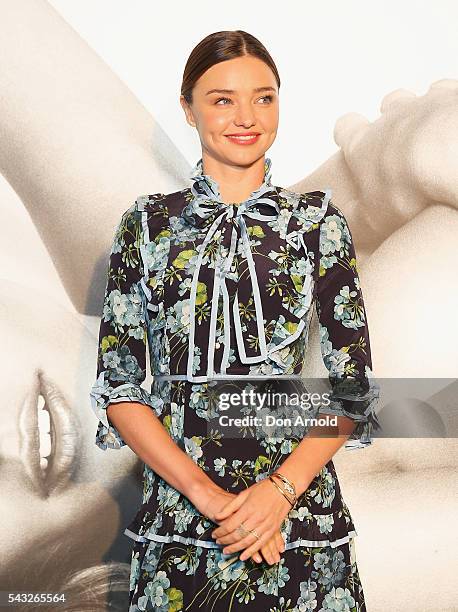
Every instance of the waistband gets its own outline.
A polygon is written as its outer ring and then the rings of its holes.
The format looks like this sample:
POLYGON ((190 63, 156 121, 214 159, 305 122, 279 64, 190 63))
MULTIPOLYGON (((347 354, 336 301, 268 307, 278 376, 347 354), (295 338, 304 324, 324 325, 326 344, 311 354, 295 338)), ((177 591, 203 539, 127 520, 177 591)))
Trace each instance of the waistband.
POLYGON ((215 380, 232 380, 236 379, 264 380, 273 378, 290 379, 296 379, 298 380, 304 378, 299 374, 278 374, 266 375, 244 374, 215 374, 210 376, 200 377, 190 380, 186 374, 172 374, 168 375, 154 375, 154 380, 183 380, 191 382, 203 382, 215 380), (206 379, 201 381, 200 378, 206 379))

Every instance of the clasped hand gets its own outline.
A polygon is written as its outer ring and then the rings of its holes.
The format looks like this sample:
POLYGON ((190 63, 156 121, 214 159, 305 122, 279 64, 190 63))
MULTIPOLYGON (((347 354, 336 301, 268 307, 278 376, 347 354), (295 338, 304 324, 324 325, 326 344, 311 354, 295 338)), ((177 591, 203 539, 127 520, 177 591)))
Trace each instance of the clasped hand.
POLYGON ((272 564, 279 561, 279 553, 284 551, 284 542, 280 529, 282 522, 291 509, 291 505, 285 497, 278 491, 270 480, 266 478, 254 484, 236 495, 224 492, 228 495, 233 495, 232 499, 210 517, 214 522, 218 522, 220 526, 211 533, 217 542, 226 545, 222 552, 227 554, 245 549, 240 556, 241 561, 247 559, 251 556, 257 561, 261 561, 258 551, 261 550, 266 561, 272 564), (259 539, 248 530, 253 530, 259 535, 259 539), (242 528, 238 529, 242 523, 242 528))

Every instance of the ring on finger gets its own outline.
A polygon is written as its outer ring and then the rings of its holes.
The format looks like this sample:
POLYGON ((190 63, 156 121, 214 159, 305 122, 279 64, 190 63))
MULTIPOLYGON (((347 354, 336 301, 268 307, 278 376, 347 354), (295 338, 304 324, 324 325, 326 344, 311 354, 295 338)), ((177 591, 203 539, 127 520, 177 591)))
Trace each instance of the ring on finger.
POLYGON ((248 530, 244 527, 243 522, 237 527, 237 531, 238 531, 242 534, 240 535, 245 535, 249 533, 249 530, 248 530))
POLYGON ((259 540, 262 537, 260 536, 259 536, 257 532, 253 529, 254 530, 247 530, 251 533, 259 540))

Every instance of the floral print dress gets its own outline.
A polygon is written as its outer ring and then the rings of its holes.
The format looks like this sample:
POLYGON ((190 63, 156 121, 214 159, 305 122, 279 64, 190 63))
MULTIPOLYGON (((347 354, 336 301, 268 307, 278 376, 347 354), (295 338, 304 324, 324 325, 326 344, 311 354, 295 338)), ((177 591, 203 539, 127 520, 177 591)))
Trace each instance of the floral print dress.
MULTIPOLYGON (((102 450, 123 448, 125 441, 107 417, 106 407, 113 402, 140 402, 150 407, 178 446, 221 487, 235 494, 273 472, 300 442, 307 429, 300 433, 282 430, 267 434, 224 438, 211 397, 214 382, 248 385, 263 379, 297 382, 303 369, 313 308, 317 313, 321 351, 332 392, 330 404, 319 409, 320 414, 345 415, 357 424, 344 448, 361 450, 372 443, 372 430, 381 428, 375 410, 380 389, 373 378, 368 326, 350 229, 342 212, 332 203, 330 190, 299 194, 271 184, 271 160, 266 157, 263 185, 240 204, 223 203, 217 182, 203 172, 202 158, 192 169, 190 186, 173 193, 140 196, 122 216, 112 243, 98 349, 97 376, 89 395, 98 421, 95 442, 102 450), (153 380, 148 390, 144 384, 149 366, 153 380)), ((131 563, 129 611, 212 610, 218 612, 251 609, 272 612, 316 610, 366 611, 355 555, 354 538, 357 533, 331 460, 321 469, 281 525, 286 548, 278 563, 239 561, 240 552, 225 554, 210 534, 218 525, 199 513, 189 500, 144 463, 142 504, 123 533, 134 540, 131 563)))

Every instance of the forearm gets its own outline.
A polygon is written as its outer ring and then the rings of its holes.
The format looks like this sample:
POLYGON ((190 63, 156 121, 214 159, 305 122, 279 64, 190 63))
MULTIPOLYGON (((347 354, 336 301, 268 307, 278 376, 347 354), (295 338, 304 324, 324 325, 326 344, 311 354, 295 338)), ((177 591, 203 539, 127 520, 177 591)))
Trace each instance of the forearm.
POLYGON ((346 417, 338 416, 338 427, 313 427, 283 463, 277 468, 279 472, 292 481, 295 486, 297 498, 307 489, 313 479, 348 439, 356 426, 355 422, 346 417), (337 428, 340 435, 337 435, 337 428))
POLYGON ((139 402, 120 402, 111 404, 107 407, 107 414, 111 422, 118 430, 128 446, 136 453, 139 458, 172 486, 192 501, 204 492, 218 487, 194 461, 176 444, 151 408, 139 402))

